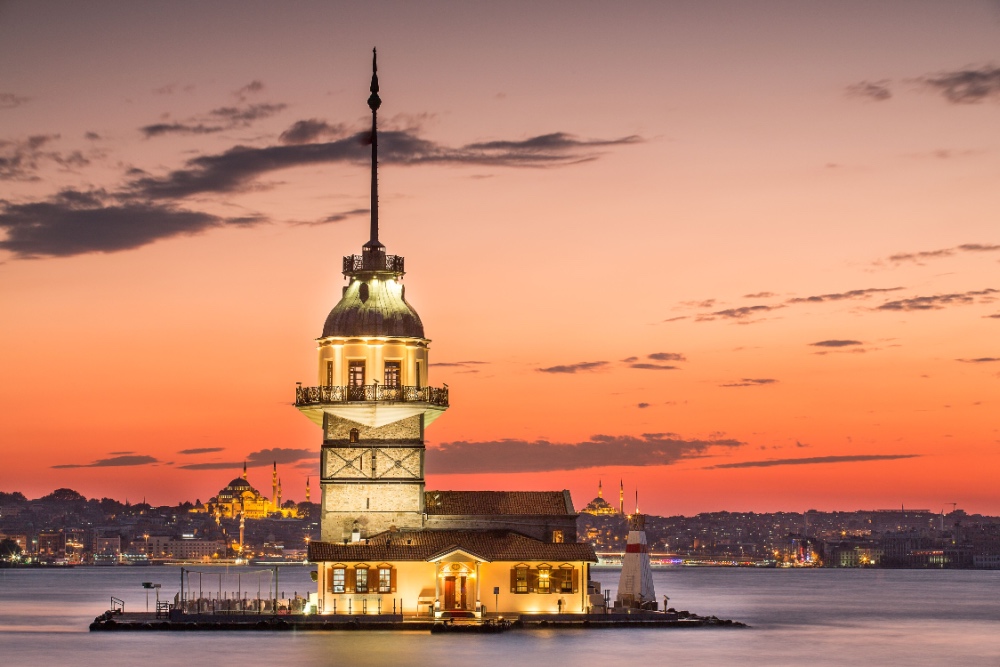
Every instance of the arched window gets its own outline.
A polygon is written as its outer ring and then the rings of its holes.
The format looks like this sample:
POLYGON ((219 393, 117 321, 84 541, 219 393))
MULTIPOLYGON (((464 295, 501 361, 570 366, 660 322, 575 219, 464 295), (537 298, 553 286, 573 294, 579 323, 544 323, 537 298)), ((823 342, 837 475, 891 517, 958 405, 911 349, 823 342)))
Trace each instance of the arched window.
POLYGON ((360 434, 359 430, 356 428, 351 428, 349 435, 349 442, 354 443, 359 442, 359 438, 360 434))

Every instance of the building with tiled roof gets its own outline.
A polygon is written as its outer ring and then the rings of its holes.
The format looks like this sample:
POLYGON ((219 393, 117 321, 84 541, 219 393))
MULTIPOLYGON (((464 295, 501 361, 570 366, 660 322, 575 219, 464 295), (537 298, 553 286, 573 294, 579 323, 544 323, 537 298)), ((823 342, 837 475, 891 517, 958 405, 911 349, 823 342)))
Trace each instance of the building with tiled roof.
POLYGON ((585 612, 588 605, 589 564, 597 560, 590 545, 576 543, 576 514, 569 491, 429 491, 425 489, 425 430, 449 408, 449 387, 428 387, 429 345, 422 322, 405 297, 403 257, 388 254, 378 235, 377 112, 381 104, 375 62, 368 103, 372 112, 371 233, 360 254, 343 257, 343 273, 348 283, 325 323, 318 344, 318 385, 296 387, 296 407, 324 431, 320 460, 321 540, 310 542, 309 560, 317 565, 318 613, 373 613, 400 605, 405 609, 438 616, 446 613, 481 617, 487 605, 500 612, 585 612))

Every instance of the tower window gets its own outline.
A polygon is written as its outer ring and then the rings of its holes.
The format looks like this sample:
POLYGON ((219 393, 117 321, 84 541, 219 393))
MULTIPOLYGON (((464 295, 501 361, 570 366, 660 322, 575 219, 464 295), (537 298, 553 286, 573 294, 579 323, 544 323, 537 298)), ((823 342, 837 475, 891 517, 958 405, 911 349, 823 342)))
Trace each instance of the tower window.
POLYGON ((385 361, 384 378, 384 387, 399 387, 400 383, 401 361, 385 361))
POLYGON ((333 387, 334 365, 333 361, 327 361, 326 366, 326 383, 327 387, 333 387))
POLYGON ((363 304, 369 299, 369 287, 367 283, 362 283, 359 288, 359 297, 363 304))
POLYGON ((416 374, 414 385, 417 389, 420 389, 422 385, 421 374, 422 367, 422 363, 418 359, 415 366, 416 374))
POLYGON ((348 377, 350 386, 359 387, 365 385, 365 361, 361 360, 353 360, 349 362, 349 370, 348 377))

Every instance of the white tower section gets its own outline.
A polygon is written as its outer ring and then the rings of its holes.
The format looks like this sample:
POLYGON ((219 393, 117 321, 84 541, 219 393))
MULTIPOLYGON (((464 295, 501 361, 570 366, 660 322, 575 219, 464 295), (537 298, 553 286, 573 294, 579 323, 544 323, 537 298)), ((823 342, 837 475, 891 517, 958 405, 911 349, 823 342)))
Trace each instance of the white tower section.
POLYGON ((629 517, 629 530, 616 599, 620 607, 633 608, 655 604, 655 594, 650 563, 649 550, 644 530, 645 516, 637 513, 629 517))

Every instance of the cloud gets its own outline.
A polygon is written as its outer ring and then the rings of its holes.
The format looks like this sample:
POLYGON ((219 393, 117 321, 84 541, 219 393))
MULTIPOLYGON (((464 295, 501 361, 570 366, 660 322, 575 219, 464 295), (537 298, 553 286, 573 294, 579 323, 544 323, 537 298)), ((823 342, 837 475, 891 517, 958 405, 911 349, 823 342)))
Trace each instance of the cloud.
POLYGON ((786 303, 790 304, 807 303, 820 303, 830 301, 852 300, 859 299, 866 299, 875 294, 898 291, 905 288, 900 287, 892 288, 869 288, 854 290, 838 293, 834 293, 802 297, 791 298, 786 303))
POLYGON ((49 145, 60 138, 60 134, 40 134, 17 140, 0 140, 0 181, 38 181, 37 171, 45 161, 54 163, 66 170, 72 170, 86 166, 91 162, 79 151, 64 153, 47 149, 49 145))
POLYGON ((194 448, 181 450, 177 453, 190 455, 199 454, 211 453, 223 451, 226 449, 223 447, 203 447, 201 448, 194 448))
POLYGON ((264 84, 259 80, 253 80, 233 93, 234 97, 243 102, 248 96, 258 93, 264 89, 264 84))
POLYGON ((753 293, 744 295, 743 298, 753 299, 756 298, 771 298, 777 295, 771 292, 763 291, 764 292, 753 293))
POLYGON ((332 214, 320 220, 307 222, 301 222, 295 224, 312 226, 342 222, 348 219, 362 215, 368 215, 371 209, 365 208, 360 208, 348 211, 332 214))
POLYGON ((598 361, 594 362, 581 362, 569 365, 559 365, 546 368, 536 368, 538 372, 558 374, 571 374, 583 371, 587 371, 602 370, 608 365, 608 361, 598 361))
POLYGON ((1000 362, 1000 358, 994 357, 980 357, 982 358, 963 359, 956 360, 965 363, 987 363, 1000 362))
MULTIPOLYGON (((370 159, 370 152, 366 145, 370 132, 362 131, 351 136, 325 143, 260 147, 236 146, 220 154, 200 156, 187 161, 186 168, 173 171, 164 177, 143 177, 132 182, 129 187, 137 195, 157 199, 163 198, 174 199, 208 193, 230 193, 245 190, 254 179, 269 173, 294 167, 337 162, 364 163, 370 159)), ((415 165, 432 163, 446 165, 492 165, 512 167, 533 167, 566 165, 597 158, 597 154, 589 149, 595 146, 625 145, 641 141, 637 136, 613 140, 579 140, 563 133, 556 133, 564 140, 536 143, 531 139, 520 142, 496 142, 452 148, 419 137, 414 130, 379 132, 379 156, 381 164, 415 165), (473 148, 500 144, 505 148, 473 148)))
POLYGON ((879 102, 889 100, 892 96, 892 92, 888 86, 889 80, 874 81, 876 82, 864 81, 847 86, 845 92, 848 97, 859 98, 871 101, 879 102))
POLYGON ((984 66, 978 69, 964 69, 922 76, 918 80, 924 86, 942 95, 950 104, 976 104, 988 99, 1000 99, 1000 67, 990 66, 984 66))
MULTIPOLYGON (((1000 245, 992 244, 967 243, 952 247, 927 251, 903 253, 899 253, 889 256, 885 261, 895 263, 912 262, 920 264, 925 260, 937 259, 954 256, 959 253, 963 253, 970 252, 974 253, 989 252, 996 252, 1000 251, 1000 245)), ((873 264, 880 265, 883 261, 877 261, 873 264)))
POLYGON ((651 405, 650 404, 645 402, 642 402, 637 404, 638 409, 643 409, 647 408, 651 405))
POLYGON ((195 234, 229 223, 244 226, 255 224, 263 220, 248 218, 224 219, 210 214, 182 209, 170 204, 158 204, 117 200, 103 191, 87 191, 64 190, 45 201, 23 204, 15 204, 0 200, 0 229, 6 230, 6 238, 0 241, 0 249, 11 251, 20 258, 63 257, 95 252, 113 252, 137 248, 160 239, 195 234))
POLYGON ((256 121, 271 117, 288 107, 284 104, 252 104, 242 107, 220 107, 209 112, 207 116, 201 119, 193 119, 184 122, 158 123, 141 127, 140 130, 147 139, 170 134, 180 134, 195 135, 216 133, 241 127, 246 127, 256 121))
POLYGON ((646 363, 630 363, 630 368, 646 370, 677 370, 679 367, 669 365, 646 363))
POLYGON ((895 454, 879 455, 849 455, 780 459, 722 464, 711 466, 704 469, 723 469, 782 466, 789 465, 806 465, 873 461, 905 459, 919 457, 919 454, 895 454))
POLYGON ((990 295, 1000 293, 997 289, 988 288, 983 290, 928 296, 921 296, 888 302, 878 306, 875 310, 898 311, 911 311, 938 310, 950 305, 965 305, 977 303, 991 303, 996 299, 990 295))
POLYGON ((98 460, 88 464, 64 464, 50 466, 55 469, 85 468, 108 467, 136 466, 154 464, 160 462, 156 458, 146 455, 122 455, 98 460))
POLYGON ((737 382, 720 385, 722 387, 740 387, 761 386, 773 384, 778 382, 778 380, 770 378, 744 378, 737 382))
POLYGON ((710 450, 720 448, 729 449, 741 447, 746 443, 730 439, 686 440, 675 437, 671 434, 650 433, 639 436, 620 436, 594 435, 588 442, 572 443, 553 443, 546 441, 505 440, 481 442, 451 442, 426 449, 427 467, 438 474, 501 473, 516 473, 582 469, 605 466, 660 466, 703 455, 710 450))
POLYGON ((687 361, 686 357, 682 354, 678 353, 669 353, 661 352, 659 353, 648 354, 647 358, 657 361, 687 361))
POLYGON ((300 144, 311 143, 322 137, 338 137, 346 134, 346 127, 342 124, 331 125, 323 120, 313 118, 295 122, 278 137, 281 144, 300 144))
POLYGON ((102 138, 97 132, 89 131, 84 134, 84 138, 91 141, 96 141, 102 138))
POLYGON ((274 463, 281 464, 291 464, 305 459, 318 458, 320 452, 310 449, 274 448, 269 448, 250 453, 244 461, 213 462, 188 464, 177 466, 179 469, 196 470, 241 469, 244 463, 249 467, 270 466, 274 463))
POLYGON ((439 362, 431 363, 430 366, 439 367, 465 367, 479 365, 485 365, 491 363, 486 361, 466 360, 468 361, 448 362, 439 362))
POLYGON ((863 344, 861 341, 837 339, 831 339, 808 344, 812 346, 836 348, 859 345, 863 344))
POLYGON ((996 314, 992 314, 983 316, 985 318, 987 318, 1000 319, 1000 313, 994 313, 996 314))
POLYGON ((0 93, 0 109, 12 109, 20 106, 30 101, 30 98, 10 93, 0 93))
POLYGON ((711 321, 717 318, 744 320, 752 316, 779 309, 785 307, 779 304, 777 305, 764 305, 746 306, 722 310, 697 316, 696 321, 711 321))

